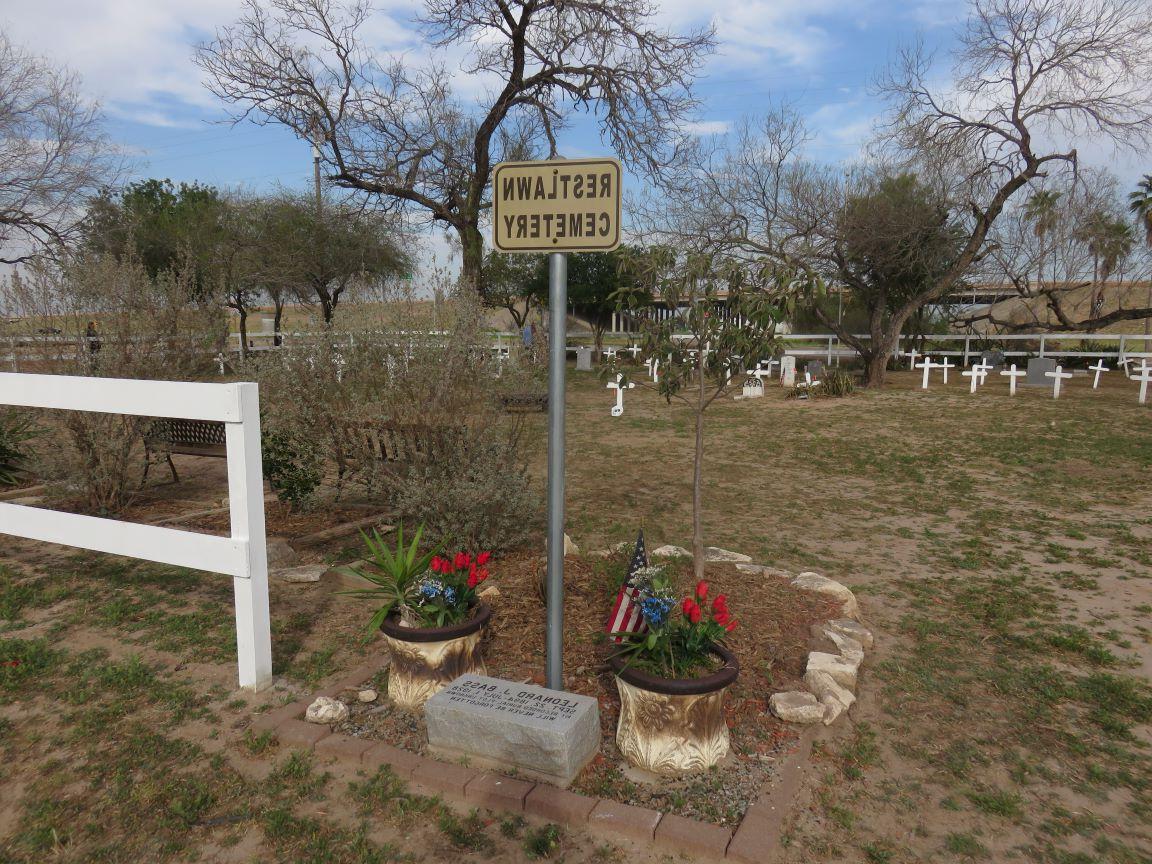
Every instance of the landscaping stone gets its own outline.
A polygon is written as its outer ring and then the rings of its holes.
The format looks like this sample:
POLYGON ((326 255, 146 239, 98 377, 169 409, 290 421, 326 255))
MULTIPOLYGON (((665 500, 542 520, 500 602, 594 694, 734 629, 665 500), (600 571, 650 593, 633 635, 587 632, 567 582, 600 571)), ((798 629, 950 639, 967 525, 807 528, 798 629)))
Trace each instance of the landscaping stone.
POLYGON ((646 843, 652 842, 657 826, 661 819, 661 813, 651 809, 633 806, 601 798, 588 817, 588 827, 597 833, 610 838, 622 837, 646 843))
POLYGON ((322 564, 318 565, 306 565, 283 569, 274 570, 274 575, 284 582, 291 583, 315 583, 320 581, 321 577, 328 569, 327 565, 322 564))
POLYGON ((844 635, 833 629, 825 627, 824 632, 827 637, 835 645, 838 652, 844 660, 858 668, 864 660, 864 649, 861 643, 855 639, 844 635))
POLYGON ((516 770, 527 776, 541 778, 565 787, 598 752, 601 739, 598 704, 596 698, 471 674, 462 676, 428 700, 425 710, 429 747, 452 756, 465 756, 499 769, 516 770))
POLYGON ((756 564, 740 563, 736 563, 735 567, 740 572, 757 575, 761 575, 785 578, 790 580, 795 578, 795 574, 776 568, 756 564))
POLYGON ((825 712, 825 708, 813 694, 805 691, 792 691, 773 694, 769 701, 769 706, 773 714, 782 720, 793 723, 806 724, 817 723, 823 720, 825 712))
POLYGON ((753 560, 750 556, 716 547, 705 547, 705 561, 711 563, 749 563, 753 560))
POLYGON ((800 574, 792 580, 792 584, 797 588, 822 594, 838 600, 842 603, 843 613, 847 617, 853 618, 858 615, 858 605, 855 597, 849 588, 836 581, 812 572, 805 572, 800 574))
POLYGON ((840 655, 814 651, 808 655, 806 671, 822 672, 828 675, 841 686, 853 691, 856 687, 858 663, 854 664, 849 660, 840 655))
POLYGON ((659 547, 651 552, 649 556, 657 558, 691 557, 691 553, 687 550, 681 547, 669 544, 659 547))
POLYGON ((731 829, 705 823, 673 814, 665 814, 661 819, 655 831, 654 840, 657 846, 693 861, 705 860, 714 861, 722 861, 733 834, 731 829))
POLYGON ((311 750, 316 743, 329 735, 330 731, 327 727, 292 719, 283 722, 276 728, 275 733, 277 739, 282 746, 299 748, 311 750))
POLYGON ((565 826, 575 826, 585 824, 598 799, 578 794, 543 783, 538 783, 528 794, 524 803, 525 812, 565 826))
POLYGON ((853 639, 860 643, 866 650, 873 649, 874 641, 873 633, 858 622, 851 619, 835 619, 830 621, 825 625, 827 628, 853 639))
POLYGON ((805 674, 804 681, 809 690, 816 696, 825 708, 823 722, 829 726, 843 711, 848 710, 855 701, 855 694, 840 685, 829 675, 823 671, 812 670, 805 674))
POLYGON ((293 548, 283 538, 270 537, 267 541, 267 560, 269 569, 274 570, 293 567, 298 563, 299 557, 293 548))
POLYGON ((523 812, 525 799, 536 784, 515 779, 498 774, 484 773, 472 779, 465 788, 465 800, 477 807, 516 812, 523 812))
POLYGON ((376 701, 378 694, 376 690, 371 689, 360 690, 358 694, 358 700, 363 703, 370 703, 376 701))
POLYGON ((305 716, 305 720, 310 723, 327 725, 342 721, 348 718, 349 710, 347 706, 338 700, 325 696, 319 696, 308 706, 305 716))

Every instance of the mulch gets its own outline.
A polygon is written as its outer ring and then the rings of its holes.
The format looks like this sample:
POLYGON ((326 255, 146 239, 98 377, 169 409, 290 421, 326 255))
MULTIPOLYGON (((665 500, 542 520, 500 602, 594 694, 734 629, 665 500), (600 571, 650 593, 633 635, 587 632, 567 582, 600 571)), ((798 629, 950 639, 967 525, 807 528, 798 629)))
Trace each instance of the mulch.
MULTIPOLYGON (((623 553, 605 558, 569 557, 565 565, 564 669, 566 690, 598 698, 603 736, 601 753, 574 783, 573 790, 725 825, 737 824, 745 810, 771 781, 781 757, 796 738, 796 730, 772 717, 766 705, 772 693, 796 687, 804 674, 812 624, 838 616, 836 604, 812 593, 795 590, 785 578, 742 573, 730 564, 709 564, 705 573, 715 592, 728 593, 730 609, 740 624, 726 642, 741 661, 741 675, 726 697, 733 751, 724 763, 711 771, 677 780, 647 781, 627 768, 613 741, 620 706, 614 679, 606 662, 613 649, 603 632, 629 556, 623 553)), ((495 611, 485 639, 485 655, 489 676, 544 685, 545 647, 544 556, 522 553, 496 559, 491 568, 499 596, 489 600, 495 611)), ((338 731, 385 740, 418 753, 427 749, 422 719, 382 703, 371 705, 352 704, 352 716, 338 731)), ((669 565, 684 596, 695 583, 689 561, 669 565)))

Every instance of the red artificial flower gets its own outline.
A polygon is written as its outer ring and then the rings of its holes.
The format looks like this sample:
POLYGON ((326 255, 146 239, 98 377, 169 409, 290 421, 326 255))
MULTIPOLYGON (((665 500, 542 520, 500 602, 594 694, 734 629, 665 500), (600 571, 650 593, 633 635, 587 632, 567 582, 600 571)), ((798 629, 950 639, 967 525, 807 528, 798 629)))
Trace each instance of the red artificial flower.
POLYGON ((702 610, 698 605, 694 604, 688 614, 689 619, 692 624, 695 624, 699 623, 702 617, 702 610))
POLYGON ((701 580, 697 585, 695 591, 696 597, 702 600, 706 599, 708 591, 708 585, 706 581, 701 580))
POLYGON ((470 575, 467 581, 467 587, 470 589, 474 589, 478 585, 480 580, 475 572, 470 574, 470 575))
POLYGON ((737 627, 737 622, 733 620, 733 621, 729 622, 725 627, 726 632, 731 632, 737 627))
POLYGON ((476 573, 478 583, 484 581, 488 578, 489 574, 487 568, 482 568, 476 573))
POLYGON ((689 615, 692 608, 696 605, 694 600, 690 597, 685 597, 681 605, 682 612, 685 616, 689 615))
POLYGON ((727 624, 730 620, 730 615, 725 609, 720 611, 716 611, 714 615, 714 619, 718 624, 723 625, 727 624))
POLYGON ((436 573, 440 572, 441 564, 441 560, 439 556, 435 556, 431 559, 430 566, 431 571, 436 573))
POLYGON ((726 612, 728 608, 727 605, 727 599, 725 594, 720 594, 713 600, 712 607, 715 611, 726 612))
POLYGON ((481 553, 477 557, 476 562, 479 566, 483 566, 488 563, 491 558, 492 553, 490 551, 486 551, 481 553))
POLYGON ((456 570, 462 569, 470 564, 470 558, 465 552, 460 552, 455 556, 454 565, 456 570))

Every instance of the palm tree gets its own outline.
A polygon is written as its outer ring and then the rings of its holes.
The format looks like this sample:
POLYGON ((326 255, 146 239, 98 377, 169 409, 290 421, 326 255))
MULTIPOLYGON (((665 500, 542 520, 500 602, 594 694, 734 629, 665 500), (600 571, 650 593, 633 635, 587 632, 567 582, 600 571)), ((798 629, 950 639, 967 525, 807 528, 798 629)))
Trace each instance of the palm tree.
POLYGON ((1129 255, 1136 242, 1131 226, 1126 222, 1104 211, 1095 211, 1080 227, 1076 233, 1077 239, 1086 244, 1093 259, 1093 290, 1090 317, 1094 318, 1100 315, 1104 301, 1104 284, 1110 276, 1114 274, 1122 261, 1129 255))
MULTIPOLYGON (((1146 174, 1138 184, 1135 190, 1129 194, 1129 211, 1136 216, 1144 231, 1146 244, 1152 249, 1152 174, 1146 174)), ((1145 318, 1144 331, 1145 335, 1149 335, 1152 319, 1145 318)), ((1152 281, 1149 283, 1147 305, 1152 308, 1152 281)))
MULTIPOLYGON (((1058 203, 1062 193, 1054 190, 1039 190, 1031 195, 1027 200, 1024 206, 1024 215, 1027 221, 1032 223, 1034 234, 1042 246, 1047 236, 1058 226, 1059 218, 1058 203)), ((1043 256, 1039 255, 1037 265, 1037 283, 1042 286, 1042 266, 1043 256)), ((1052 272, 1055 277, 1055 265, 1052 272)))

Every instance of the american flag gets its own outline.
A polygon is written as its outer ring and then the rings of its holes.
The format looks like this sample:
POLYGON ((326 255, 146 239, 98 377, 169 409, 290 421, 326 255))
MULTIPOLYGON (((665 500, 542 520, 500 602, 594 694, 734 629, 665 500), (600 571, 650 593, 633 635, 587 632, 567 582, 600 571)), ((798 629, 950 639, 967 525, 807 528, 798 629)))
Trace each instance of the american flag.
MULTIPOLYGON (((648 566, 648 562, 642 528, 639 533, 634 552, 628 568, 627 576, 616 599, 607 627, 607 633, 640 633, 648 629, 638 604, 639 597, 637 589, 632 580, 638 571, 648 566)), ((613 636, 614 641, 618 643, 623 641, 623 636, 613 636)))

